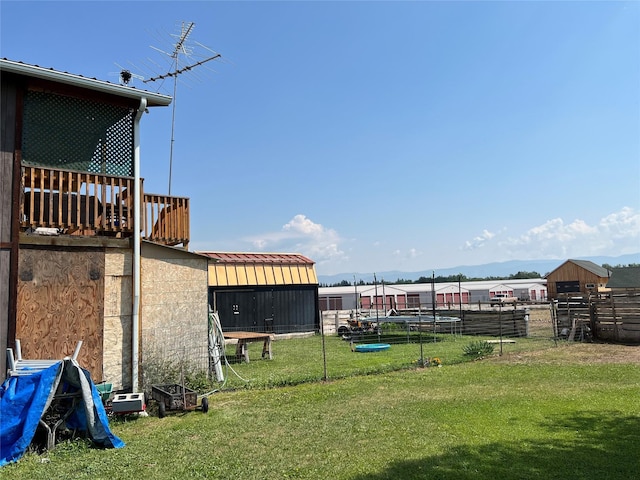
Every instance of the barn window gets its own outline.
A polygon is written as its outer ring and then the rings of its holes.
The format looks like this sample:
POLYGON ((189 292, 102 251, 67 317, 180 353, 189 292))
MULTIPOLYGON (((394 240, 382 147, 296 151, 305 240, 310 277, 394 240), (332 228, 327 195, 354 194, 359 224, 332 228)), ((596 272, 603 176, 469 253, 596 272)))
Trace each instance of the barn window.
POLYGON ((580 288, 579 281, 563 281, 561 282, 556 282, 556 287, 557 293, 580 293, 580 288))

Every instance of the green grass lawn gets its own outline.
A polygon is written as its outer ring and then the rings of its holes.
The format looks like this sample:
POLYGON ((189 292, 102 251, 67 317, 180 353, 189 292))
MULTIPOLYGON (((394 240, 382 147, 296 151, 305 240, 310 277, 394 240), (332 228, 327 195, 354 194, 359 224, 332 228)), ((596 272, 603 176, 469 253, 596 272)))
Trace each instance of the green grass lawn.
MULTIPOLYGON (((84 440, 60 443, 55 450, 39 455, 31 454, 1 470, 4 479, 121 479, 144 478, 167 479, 189 478, 234 479, 290 478, 325 479, 634 479, 640 470, 640 368, 637 362, 585 364, 585 347, 564 346, 528 352, 532 355, 526 361, 518 359, 518 353, 471 362, 448 361, 445 351, 443 367, 417 368, 274 388, 258 388, 221 392, 209 396, 210 412, 175 413, 163 419, 129 417, 112 419, 111 427, 127 444, 122 450, 102 450, 91 448, 84 440)), ((344 357, 345 366, 355 364, 366 374, 374 362, 380 370, 388 359, 349 352, 344 357)), ((268 361, 254 361, 252 375, 261 379, 267 378, 268 361)), ((387 353, 410 361, 416 358, 414 349, 403 354, 395 345, 387 353)), ((342 368, 335 357, 329 375, 338 375, 342 368)), ((318 365, 313 375, 322 375, 322 357, 315 356, 318 365)), ((285 354, 278 341, 274 362, 285 354)))
MULTIPOLYGON (((419 335, 413 331, 408 343, 406 333, 387 333, 378 339, 377 335, 370 335, 361 343, 375 343, 379 341, 391 344, 391 349, 382 352, 364 353, 352 352, 350 343, 336 336, 326 336, 324 340, 324 355, 322 337, 318 335, 306 338, 273 341, 273 361, 261 360, 262 343, 249 343, 250 363, 231 363, 229 367, 224 368, 226 383, 217 387, 223 389, 256 388, 290 385, 324 380, 326 362, 326 375, 329 380, 333 380, 347 377, 381 373, 415 367, 430 358, 437 357, 447 366, 471 360, 464 353, 464 347, 473 341, 484 340, 497 340, 492 337, 467 337, 448 335, 423 335, 421 344, 419 335)), ((503 343, 503 353, 553 348, 554 342, 548 337, 515 338, 515 343, 503 343)), ((227 347, 227 356, 235 354, 233 347, 227 347)), ((500 354, 500 344, 495 344, 494 354, 500 354)), ((203 393, 207 386, 202 386, 198 389, 203 393)), ((198 385, 192 385, 197 389, 198 385)))

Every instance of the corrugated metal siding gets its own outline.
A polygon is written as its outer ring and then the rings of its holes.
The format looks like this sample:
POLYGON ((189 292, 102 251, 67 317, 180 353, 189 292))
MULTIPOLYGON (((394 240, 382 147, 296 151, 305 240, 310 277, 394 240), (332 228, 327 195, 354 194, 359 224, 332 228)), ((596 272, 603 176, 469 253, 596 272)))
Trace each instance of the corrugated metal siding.
POLYGON ((224 331, 250 331, 280 333, 302 332, 317 331, 319 327, 319 319, 317 297, 317 288, 310 285, 298 286, 262 286, 249 289, 235 288, 210 288, 210 301, 214 309, 218 311, 222 326, 224 331))
POLYGON ((261 254, 239 253, 198 252, 199 254, 207 256, 211 259, 209 263, 209 286, 261 286, 284 285, 317 285, 318 281, 313 261, 301 255, 295 254, 261 254))
POLYGON ((275 277, 273 269, 271 265, 265 265, 264 267, 265 279, 263 283, 261 284, 268 285, 272 285, 276 284, 275 279, 275 277))

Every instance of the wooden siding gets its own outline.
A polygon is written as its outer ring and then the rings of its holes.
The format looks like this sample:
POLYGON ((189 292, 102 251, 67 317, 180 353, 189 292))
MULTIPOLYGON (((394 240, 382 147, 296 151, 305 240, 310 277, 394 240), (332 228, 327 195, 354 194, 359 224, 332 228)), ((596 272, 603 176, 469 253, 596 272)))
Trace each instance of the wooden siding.
POLYGON ((13 193, 17 188, 16 184, 17 178, 14 174, 16 159, 14 155, 16 131, 16 100, 17 94, 15 85, 7 80, 12 75, 3 75, 0 96, 1 113, 0 120, 0 277, 0 382, 6 377, 6 348, 13 345, 15 330, 15 312, 17 256, 18 254, 16 209, 18 204, 13 193))
MULTIPOLYGON (((606 285, 608 278, 599 276, 589 271, 574 263, 568 261, 552 272, 546 277, 547 283, 548 297, 554 299, 558 297, 557 283, 575 281, 579 282, 580 291, 575 293, 581 293, 585 294, 589 293, 586 288, 586 284, 594 284, 597 286, 601 284, 606 285)), ((598 291, 602 291, 601 287, 598 291)))
MULTIPOLYGON (((3 279, 0 283, 0 347, 4 353, 9 345, 8 341, 9 319, 9 309, 11 298, 11 282, 10 280, 11 250, 3 248, 0 251, 0 278, 3 279)), ((3 353, 0 357, 0 382, 4 381, 7 369, 6 360, 6 355, 3 353)))
POLYGON ((19 255, 16 336, 21 342, 23 359, 61 359, 72 354, 78 341, 84 341, 78 359, 81 366, 89 371, 96 382, 103 381, 103 334, 104 252, 98 249, 42 248, 21 248, 19 255))

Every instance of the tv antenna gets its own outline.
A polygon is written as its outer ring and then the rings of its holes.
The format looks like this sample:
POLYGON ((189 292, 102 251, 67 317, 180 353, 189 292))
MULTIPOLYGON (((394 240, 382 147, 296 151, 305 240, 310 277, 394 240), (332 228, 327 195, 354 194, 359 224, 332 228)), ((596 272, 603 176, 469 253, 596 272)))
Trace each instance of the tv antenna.
MULTIPOLYGON (((117 74, 119 76, 119 80, 121 85, 129 85, 132 80, 136 79, 140 80, 144 82, 144 77, 140 75, 135 74, 128 69, 116 63, 115 65, 121 70, 117 74)), ((113 72, 109 75, 115 74, 113 72)))
MULTIPOLYGON (((143 83, 162 81, 169 78, 173 78, 173 96, 169 166, 168 195, 171 195, 172 167, 175 136, 174 138, 175 124, 176 102, 178 76, 182 74, 190 71, 210 61, 221 58, 220 54, 195 41, 197 45, 209 51, 210 55, 202 60, 196 61, 192 60, 193 49, 187 45, 187 40, 195 27, 195 22, 182 22, 179 34, 172 34, 176 41, 171 52, 164 51, 158 48, 151 46, 151 48, 171 58, 169 71, 145 79, 139 76, 133 77, 141 79, 143 83), (181 56, 187 57, 192 63, 187 62, 181 63, 181 56)), ((127 70, 123 69, 121 73, 121 79, 124 80, 123 75, 124 72, 131 73, 127 70)))

